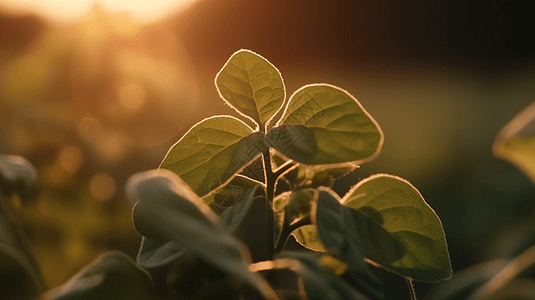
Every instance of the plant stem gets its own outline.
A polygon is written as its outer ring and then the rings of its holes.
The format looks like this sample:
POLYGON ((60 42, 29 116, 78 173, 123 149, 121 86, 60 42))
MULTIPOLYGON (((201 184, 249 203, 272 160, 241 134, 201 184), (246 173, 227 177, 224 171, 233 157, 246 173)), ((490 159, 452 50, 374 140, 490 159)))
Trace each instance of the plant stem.
POLYGON ((413 284, 411 279, 407 278, 406 279, 410 292, 410 299, 413 300, 417 300, 416 295, 413 284))
POLYGON ((302 226, 311 224, 310 214, 289 225, 288 213, 285 210, 283 227, 280 234, 276 245, 275 252, 276 254, 280 253, 283 249, 285 245, 290 234, 296 229, 302 226))
POLYGON ((297 165, 293 162, 289 162, 291 163, 287 163, 281 167, 274 173, 276 178, 280 177, 280 176, 288 170, 296 166, 297 165))
POLYGON ((274 220, 273 201, 275 189, 275 186, 277 178, 272 169, 270 156, 269 149, 267 149, 263 152, 264 168, 265 172, 266 194, 267 197, 266 202, 266 210, 267 230, 268 246, 268 250, 269 260, 273 259, 274 255, 274 220))

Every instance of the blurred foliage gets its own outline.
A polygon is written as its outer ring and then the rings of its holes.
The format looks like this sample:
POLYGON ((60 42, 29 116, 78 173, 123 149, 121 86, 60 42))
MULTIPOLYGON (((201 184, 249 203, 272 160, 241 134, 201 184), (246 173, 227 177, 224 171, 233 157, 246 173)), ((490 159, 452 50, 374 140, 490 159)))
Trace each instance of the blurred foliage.
POLYGON ((505 126, 500 132, 496 138, 493 147, 493 151, 494 155, 510 162, 524 172, 531 180, 535 181, 535 103, 533 103, 525 109, 505 126))
POLYGON ((64 282, 73 274, 107 249, 121 250, 134 257, 140 241, 132 226, 130 207, 124 198, 123 187, 127 177, 136 171, 154 167, 169 141, 179 133, 196 105, 197 85, 189 57, 172 31, 163 25, 149 25, 138 23, 125 14, 110 14, 96 6, 85 19, 69 24, 47 24, 37 19, 1 17, 2 46, 0 52, 0 152, 25 155, 37 168, 39 196, 27 203, 22 214, 23 224, 34 247, 48 287, 54 287, 64 282))
MULTIPOLYGON (((533 210, 533 202, 531 202, 526 213, 515 215, 528 217, 506 218, 513 221, 498 234, 494 237, 495 241, 488 254, 492 257, 488 260, 468 267, 455 274, 452 280, 439 285, 428 295, 427 299, 460 299, 481 300, 522 299, 535 299, 535 221, 533 210)), ((534 132, 533 127, 535 121, 534 104, 531 104, 503 127, 494 140, 493 152, 496 157, 509 161, 525 173, 535 183, 535 146, 532 141, 534 132)), ((509 181, 502 181, 502 186, 509 181)), ((516 203, 508 203, 514 207, 516 203)))

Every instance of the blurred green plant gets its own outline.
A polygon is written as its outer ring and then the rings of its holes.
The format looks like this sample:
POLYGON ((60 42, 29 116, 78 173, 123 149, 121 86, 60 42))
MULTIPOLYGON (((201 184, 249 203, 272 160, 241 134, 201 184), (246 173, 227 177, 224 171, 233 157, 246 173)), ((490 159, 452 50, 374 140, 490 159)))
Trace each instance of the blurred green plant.
MULTIPOLYGON (((535 299, 535 243, 535 224, 532 219, 515 225, 507 232, 510 236, 514 230, 523 241, 512 243, 507 239, 500 243, 507 243, 504 247, 508 249, 509 257, 500 257, 491 259, 469 267, 456 273, 452 280, 438 286, 429 294, 428 298, 436 300, 449 300, 458 299, 481 300, 530 299, 535 299)), ((532 103, 502 128, 495 138, 492 149, 495 156, 511 163, 519 169, 535 183, 535 103, 532 103)))
MULTIPOLYGON (((342 198, 330 188, 335 180, 376 157, 381 149, 384 137, 381 128, 355 98, 346 91, 328 84, 313 84, 302 87, 286 100, 286 90, 280 72, 264 58, 248 50, 235 52, 214 79, 222 99, 250 122, 254 127, 232 116, 214 116, 197 123, 168 151, 159 169, 135 174, 126 184, 127 196, 134 205, 133 224, 143 238, 136 263, 122 254, 115 252, 104 254, 62 286, 43 294, 44 299, 252 299, 382 299, 383 293, 377 266, 406 278, 411 298, 416 299, 412 281, 437 282, 451 277, 452 271, 445 237, 440 220, 415 187, 405 180, 389 174, 377 174, 360 181, 342 198), (308 250, 300 252, 289 251, 286 246, 291 235, 308 250), (265 232, 253 232, 254 238, 237 238, 261 227, 265 232), (265 215, 265 220, 251 215, 259 207, 265 215)), ((38 272, 26 266, 33 256, 26 250, 27 260, 19 260, 19 269, 36 278, 28 295, 11 288, 9 296, 29 300, 42 293, 38 272)), ((13 159, 6 159, 8 166, 0 165, 8 180, 2 182, 5 187, 17 186, 13 159)), ((9 239, 2 237, 2 245, 9 245, 9 239)))

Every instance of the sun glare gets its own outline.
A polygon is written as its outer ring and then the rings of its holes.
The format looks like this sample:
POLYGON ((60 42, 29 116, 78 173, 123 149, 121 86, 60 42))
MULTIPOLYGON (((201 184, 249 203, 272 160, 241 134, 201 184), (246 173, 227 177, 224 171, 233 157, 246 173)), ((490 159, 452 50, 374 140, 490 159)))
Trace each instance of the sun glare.
POLYGON ((198 0, 77 0, 73 1, 59 0, 0 0, 0 9, 6 12, 16 14, 34 13, 52 21, 63 22, 71 22, 76 21, 89 14, 93 7, 97 6, 110 13, 129 13, 133 18, 143 22, 151 22, 160 20, 172 14, 178 13, 186 9, 198 0))

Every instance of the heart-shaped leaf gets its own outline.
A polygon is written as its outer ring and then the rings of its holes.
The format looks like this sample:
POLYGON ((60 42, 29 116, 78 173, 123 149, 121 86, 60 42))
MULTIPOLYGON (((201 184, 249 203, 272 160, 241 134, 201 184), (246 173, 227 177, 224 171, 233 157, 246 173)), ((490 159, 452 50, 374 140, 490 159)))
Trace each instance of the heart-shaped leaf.
MULTIPOLYGON (((356 231, 363 243, 367 258, 387 269, 409 278, 421 281, 434 282, 446 279, 451 277, 452 271, 445 237, 440 220, 434 212, 425 201, 417 189, 405 180, 395 176, 384 174, 377 174, 361 181, 344 196, 342 203, 351 209, 355 224, 356 231)), ((320 209, 318 204, 318 214, 320 209)))
POLYGON ((290 98, 283 114, 277 125, 269 131, 267 136, 271 146, 287 157, 301 163, 313 165, 324 164, 335 164, 351 162, 355 164, 359 164, 373 159, 379 152, 383 143, 383 134, 378 124, 364 109, 357 100, 346 91, 334 86, 326 84, 314 84, 305 86, 295 92, 290 98))
POLYGON ((74 275, 71 279, 61 286, 46 293, 43 299, 52 300, 71 300, 107 299, 111 300, 148 299, 156 299, 152 289, 150 275, 145 271, 135 264, 135 262, 124 254, 119 252, 109 252, 102 255, 89 265, 74 275))
POLYGON ((198 195, 203 196, 224 184, 261 153, 264 149, 263 135, 259 132, 254 133, 250 127, 236 118, 228 116, 215 116, 201 121, 194 126, 171 148, 162 162, 160 168, 171 170, 182 178, 198 195))
POLYGON ((137 201, 133 211, 134 226, 139 233, 150 238, 164 241, 171 240, 187 247, 188 251, 216 267, 238 278, 254 288, 268 299, 276 299, 274 293, 266 282, 256 274, 249 272, 250 255, 245 246, 238 240, 227 232, 221 224, 219 219, 193 190, 175 174, 166 170, 161 170, 157 172, 150 171, 133 175, 128 181, 126 189, 128 197, 137 201))
POLYGON ((240 50, 233 54, 221 70, 216 76, 215 83, 221 98, 227 102, 241 114, 246 117, 251 119, 260 125, 262 131, 271 119, 282 106, 285 99, 285 87, 280 73, 273 65, 264 58, 254 52, 247 50, 240 50))

